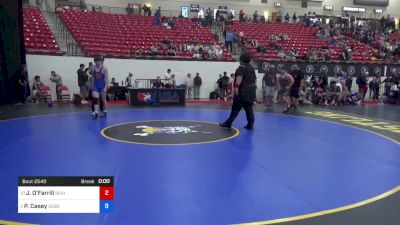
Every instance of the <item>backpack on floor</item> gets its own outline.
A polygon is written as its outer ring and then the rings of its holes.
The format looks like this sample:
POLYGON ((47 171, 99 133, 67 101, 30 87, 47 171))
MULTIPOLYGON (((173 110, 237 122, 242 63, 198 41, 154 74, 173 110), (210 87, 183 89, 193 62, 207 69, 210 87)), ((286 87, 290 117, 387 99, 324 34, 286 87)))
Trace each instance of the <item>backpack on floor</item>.
POLYGON ((76 105, 81 105, 81 100, 82 102, 81 95, 79 94, 74 94, 73 97, 73 104, 76 105))
POLYGON ((216 91, 212 91, 210 94, 209 98, 212 99, 217 99, 218 97, 218 95, 216 91))

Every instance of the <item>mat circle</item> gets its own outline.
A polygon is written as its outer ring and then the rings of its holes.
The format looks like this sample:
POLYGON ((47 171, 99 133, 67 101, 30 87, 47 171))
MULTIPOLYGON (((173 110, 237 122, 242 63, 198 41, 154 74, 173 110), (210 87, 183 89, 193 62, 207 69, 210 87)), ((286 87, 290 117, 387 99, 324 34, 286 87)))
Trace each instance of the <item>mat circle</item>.
POLYGON ((148 121, 131 122, 113 125, 106 128, 101 131, 102 135, 107 138, 116 141, 135 144, 158 145, 179 145, 202 144, 224 141, 235 137, 239 134, 239 130, 235 128, 230 129, 222 128, 216 123, 200 121, 162 120, 148 121))

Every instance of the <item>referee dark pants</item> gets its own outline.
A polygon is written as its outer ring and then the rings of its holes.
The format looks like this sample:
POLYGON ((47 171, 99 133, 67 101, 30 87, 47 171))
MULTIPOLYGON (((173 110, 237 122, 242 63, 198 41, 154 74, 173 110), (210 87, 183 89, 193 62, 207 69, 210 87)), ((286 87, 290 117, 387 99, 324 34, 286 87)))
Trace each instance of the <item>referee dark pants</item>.
POLYGON ((248 123, 246 127, 252 128, 254 124, 255 120, 253 109, 252 106, 253 108, 254 101, 247 100, 243 100, 240 96, 234 96, 233 103, 231 113, 229 117, 225 122, 226 125, 231 126, 233 122, 236 118, 237 116, 240 112, 242 108, 244 108, 246 113, 246 116, 248 123))

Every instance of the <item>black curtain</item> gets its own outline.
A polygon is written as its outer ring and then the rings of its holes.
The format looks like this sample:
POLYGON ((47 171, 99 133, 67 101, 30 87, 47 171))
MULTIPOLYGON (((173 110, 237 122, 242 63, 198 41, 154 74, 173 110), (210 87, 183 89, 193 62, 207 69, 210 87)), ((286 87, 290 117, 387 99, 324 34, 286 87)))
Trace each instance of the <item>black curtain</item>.
POLYGON ((14 103, 16 94, 15 93, 15 83, 13 77, 19 72, 21 65, 26 63, 25 54, 23 33, 22 0, 0 0, 0 105, 10 104, 14 103))

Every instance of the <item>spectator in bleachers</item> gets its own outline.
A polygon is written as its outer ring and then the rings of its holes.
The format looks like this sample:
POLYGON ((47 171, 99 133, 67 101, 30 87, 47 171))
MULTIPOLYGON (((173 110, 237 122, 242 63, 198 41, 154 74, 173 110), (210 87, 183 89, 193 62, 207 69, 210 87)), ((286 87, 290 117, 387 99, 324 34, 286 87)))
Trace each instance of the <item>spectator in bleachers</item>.
POLYGON ((193 82, 194 82, 192 77, 191 76, 190 72, 187 76, 186 81, 185 79, 186 91, 186 96, 188 99, 192 98, 193 90, 193 82))
POLYGON ((211 9, 212 8, 208 8, 206 11, 206 16, 205 16, 207 23, 208 26, 212 26, 213 18, 213 13, 211 9))
POLYGON ((163 41, 161 43, 163 44, 163 48, 169 48, 171 44, 172 43, 170 39, 166 36, 167 37, 164 37, 163 41))
POLYGON ((219 46, 218 45, 215 49, 215 53, 216 59, 221 60, 223 56, 223 51, 221 47, 219 46))
POLYGON ((142 8, 143 12, 143 15, 146 16, 147 16, 150 10, 150 6, 149 8, 145 3, 142 8))
POLYGON ((258 22, 258 16, 259 18, 258 12, 256 9, 255 12, 253 14, 253 22, 256 23, 258 22))
POLYGON ((35 3, 36 7, 40 7, 41 9, 43 1, 44 0, 35 0, 35 3))
POLYGON ((289 23, 290 19, 290 16, 288 12, 285 16, 285 22, 289 23))
POLYGON ((220 13, 219 12, 219 16, 217 17, 219 25, 219 27, 220 27, 222 31, 224 31, 226 26, 227 20, 227 18, 225 18, 224 14, 220 13))
POLYGON ((235 38, 234 33, 231 31, 227 31, 226 33, 225 42, 226 50, 229 51, 230 49, 231 53, 233 51, 232 46, 233 48, 233 42, 235 38))
POLYGON ((297 23, 297 18, 296 11, 293 15, 292 19, 293 21, 293 23, 297 23))
POLYGON ((155 13, 155 17, 159 17, 160 19, 161 15, 161 6, 159 6, 155 13))
POLYGON ((168 49, 167 54, 169 56, 175 56, 176 54, 176 48, 174 44, 172 42, 168 49))
POLYGON ((85 11, 87 11, 87 6, 85 2, 81 0, 79 6, 80 4, 79 8, 80 6, 80 10, 84 12, 85 11))
POLYGON ((245 18, 245 14, 242 8, 239 13, 239 20, 240 22, 244 22, 245 18))
POLYGON ((192 58, 195 59, 199 59, 197 60, 203 59, 203 56, 199 53, 201 52, 197 51, 193 54, 192 58))
POLYGON ((133 6, 132 5, 134 4, 128 3, 126 10, 126 12, 128 15, 133 13, 133 6))
POLYGON ((157 44, 158 43, 154 42, 150 49, 150 54, 151 56, 155 56, 158 55, 158 51, 157 44))
POLYGON ((82 101, 83 104, 88 103, 84 100, 88 97, 88 92, 86 88, 86 84, 88 80, 88 76, 87 75, 84 71, 84 64, 80 64, 80 67, 77 72, 78 78, 78 84, 80 89, 80 93, 82 101))
POLYGON ((196 75, 193 81, 194 87, 193 85, 194 95, 194 99, 195 99, 199 100, 200 98, 200 89, 202 85, 202 79, 199 74, 200 73, 196 73, 196 75))

